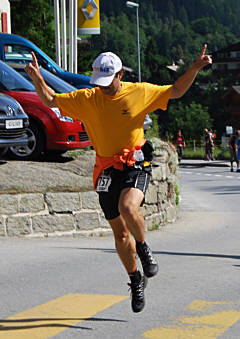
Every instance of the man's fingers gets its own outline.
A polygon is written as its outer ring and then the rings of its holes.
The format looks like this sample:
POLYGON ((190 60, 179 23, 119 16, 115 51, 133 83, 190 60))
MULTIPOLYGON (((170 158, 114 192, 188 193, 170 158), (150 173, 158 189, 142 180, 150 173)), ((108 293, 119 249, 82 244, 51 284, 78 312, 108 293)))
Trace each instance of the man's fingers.
POLYGON ((38 67, 38 64, 37 59, 34 53, 35 52, 31 52, 33 61, 33 65, 37 67, 38 67))
POLYGON ((200 56, 201 56, 205 55, 207 47, 207 44, 204 44, 204 46, 201 51, 200 56))

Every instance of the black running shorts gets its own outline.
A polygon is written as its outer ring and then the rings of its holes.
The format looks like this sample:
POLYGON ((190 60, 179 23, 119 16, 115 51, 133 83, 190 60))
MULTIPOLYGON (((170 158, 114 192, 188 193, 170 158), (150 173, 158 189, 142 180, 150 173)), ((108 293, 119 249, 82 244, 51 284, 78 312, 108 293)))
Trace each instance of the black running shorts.
MULTIPOLYGON (((149 184, 151 173, 151 165, 142 169, 136 169, 133 167, 128 167, 122 171, 117 170, 112 167, 104 171, 104 173, 110 175, 112 180, 107 192, 98 192, 99 196, 99 202, 102 209, 104 213, 106 219, 109 220, 116 218, 120 215, 118 207, 119 200, 121 191, 125 188, 132 187, 138 188, 145 194, 149 184)), ((143 200, 142 204, 145 202, 143 200)))

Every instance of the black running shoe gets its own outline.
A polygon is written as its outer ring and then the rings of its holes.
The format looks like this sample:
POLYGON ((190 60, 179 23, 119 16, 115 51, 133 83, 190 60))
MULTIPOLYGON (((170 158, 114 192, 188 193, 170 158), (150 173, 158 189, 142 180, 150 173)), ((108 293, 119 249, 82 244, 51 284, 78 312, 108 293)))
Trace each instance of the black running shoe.
POLYGON ((145 305, 144 290, 147 284, 147 278, 143 275, 141 278, 140 282, 136 283, 134 282, 128 283, 128 287, 129 285, 131 289, 131 293, 132 299, 131 304, 133 312, 137 313, 142 311, 145 305))
POLYGON ((151 250, 146 242, 142 243, 136 243, 136 250, 139 257, 140 258, 144 273, 148 278, 152 277, 156 275, 158 271, 158 265, 152 254, 151 250))

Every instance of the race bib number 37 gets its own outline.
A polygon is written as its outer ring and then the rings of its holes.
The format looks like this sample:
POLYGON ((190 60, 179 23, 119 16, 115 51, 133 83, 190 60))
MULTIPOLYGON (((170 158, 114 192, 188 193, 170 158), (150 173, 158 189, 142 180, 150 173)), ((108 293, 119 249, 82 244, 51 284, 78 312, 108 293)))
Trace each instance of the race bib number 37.
POLYGON ((107 175, 100 175, 97 182, 96 192, 108 192, 110 184, 111 184, 111 177, 107 175))

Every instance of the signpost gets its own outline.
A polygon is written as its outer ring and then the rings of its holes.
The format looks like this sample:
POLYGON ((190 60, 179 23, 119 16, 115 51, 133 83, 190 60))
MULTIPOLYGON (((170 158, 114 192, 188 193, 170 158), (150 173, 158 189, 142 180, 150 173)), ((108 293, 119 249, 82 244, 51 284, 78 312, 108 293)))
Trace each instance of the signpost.
POLYGON ((78 0, 78 28, 77 30, 78 34, 100 34, 100 16, 99 1, 101 0, 78 0))

